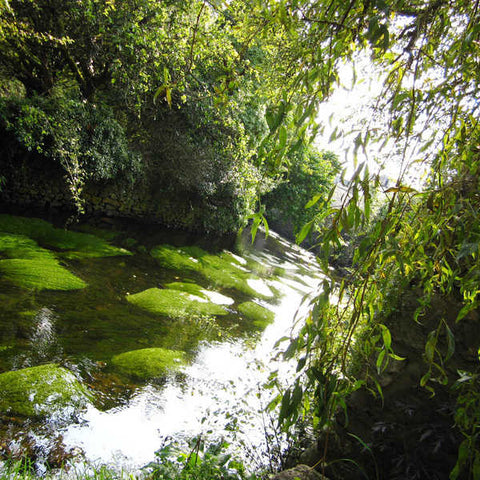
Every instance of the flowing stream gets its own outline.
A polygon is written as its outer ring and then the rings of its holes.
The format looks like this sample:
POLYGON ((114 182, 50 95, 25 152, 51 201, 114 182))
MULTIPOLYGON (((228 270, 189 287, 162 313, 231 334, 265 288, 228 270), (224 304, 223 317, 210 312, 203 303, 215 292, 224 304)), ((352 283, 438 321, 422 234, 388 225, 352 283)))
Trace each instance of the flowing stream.
MULTIPOLYGON (((40 474, 46 463, 52 465, 83 461, 135 470, 151 462, 160 448, 172 441, 186 441, 199 435, 213 439, 226 438, 232 447, 248 454, 247 463, 261 463, 267 450, 266 439, 272 421, 265 409, 273 393, 263 387, 272 372, 277 371, 280 379, 287 379, 294 366, 285 364, 275 344, 279 338, 290 334, 303 298, 314 291, 322 278, 313 256, 272 233, 266 239, 261 232, 252 246, 248 233, 243 234, 228 251, 211 245, 206 240, 151 230, 153 232, 114 236, 108 232, 95 231, 96 235, 109 239, 109 244, 124 247, 131 254, 102 257, 67 255, 50 248, 61 260, 61 265, 86 282, 88 287, 69 291, 27 288, 7 275, 0 274, 0 373, 46 364, 61 365, 70 371, 88 388, 90 401, 83 408, 35 417, 5 411, 0 414, 0 451, 4 458, 28 455, 36 461, 40 474), (192 282, 209 291, 208 302, 222 305, 226 313, 221 315, 185 315, 176 318, 146 309, 127 301, 129 296, 150 289, 162 289, 173 282, 192 282), (155 244, 180 247, 196 245, 213 255, 224 255, 246 279, 245 289, 234 288, 228 281, 229 271, 210 269, 208 275, 193 269, 185 271, 158 261, 152 254, 155 244), (125 352, 158 347, 184 353, 186 359, 180 367, 148 379, 126 374, 112 366, 112 358, 125 352), (253 303, 273 313, 267 322, 255 321, 251 315, 243 313, 240 304, 253 303), (226 282, 216 282, 211 272, 228 273, 226 282)), ((41 247, 46 249, 45 241, 34 236, 41 247)), ((200 257, 189 260, 203 262, 207 257, 200 257)), ((8 257, 5 249, 0 259, 8 257)))

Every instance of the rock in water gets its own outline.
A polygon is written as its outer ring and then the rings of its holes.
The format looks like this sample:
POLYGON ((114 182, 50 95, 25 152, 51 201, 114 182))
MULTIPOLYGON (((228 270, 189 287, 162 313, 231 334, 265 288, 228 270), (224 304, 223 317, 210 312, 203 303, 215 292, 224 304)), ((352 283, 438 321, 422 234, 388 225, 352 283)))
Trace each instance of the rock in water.
POLYGON ((61 410, 74 410, 86 406, 90 398, 87 390, 69 370, 54 364, 45 364, 0 374, 0 412, 8 414, 36 417, 51 415, 61 410))
POLYGON ((127 352, 114 356, 111 361, 113 366, 121 373, 127 376, 144 380, 160 377, 164 375, 169 371, 177 371, 184 365, 184 352, 160 348, 147 348, 127 352))

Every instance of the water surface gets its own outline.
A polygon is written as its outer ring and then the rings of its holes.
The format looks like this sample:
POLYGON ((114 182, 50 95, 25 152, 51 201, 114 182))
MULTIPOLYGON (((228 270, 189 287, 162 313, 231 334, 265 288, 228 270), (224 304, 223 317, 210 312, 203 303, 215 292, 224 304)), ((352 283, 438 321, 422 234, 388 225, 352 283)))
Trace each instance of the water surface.
MULTIPOLYGON (((261 233, 253 246, 245 233, 230 250, 240 267, 252 275, 249 285, 258 293, 257 297, 228 288, 213 287, 211 280, 192 271, 184 272, 161 267, 149 253, 153 245, 168 243, 179 246, 192 245, 196 240, 177 235, 171 238, 129 234, 111 237, 113 242, 129 248, 133 255, 98 258, 62 259, 62 265, 87 282, 88 288, 74 291, 35 291, 16 286, 5 278, 0 278, 0 372, 47 363, 57 363, 73 371, 89 387, 94 399, 87 408, 68 418, 28 419, 4 415, 0 426, 1 450, 4 456, 29 454, 40 464, 85 460, 133 469, 141 467, 154 459, 156 451, 171 440, 186 440, 200 434, 211 439, 225 437, 235 446, 252 456, 246 461, 260 462, 265 451, 265 434, 271 420, 264 410, 273 393, 262 388, 273 370, 286 378, 292 367, 282 362, 275 347, 276 340, 290 333, 303 297, 315 289, 321 278, 313 256, 272 233, 267 239, 261 233), (148 312, 128 302, 127 296, 151 288, 161 288, 168 283, 192 281, 219 294, 229 314, 220 316, 197 316, 173 319, 148 312), (150 347, 159 347, 185 352, 186 364, 178 371, 147 381, 122 376, 111 364, 112 357, 123 352, 150 347), (253 301, 274 313, 274 321, 263 329, 240 313, 236 308, 245 301, 253 301)), ((200 240, 201 247, 210 246, 200 240)))

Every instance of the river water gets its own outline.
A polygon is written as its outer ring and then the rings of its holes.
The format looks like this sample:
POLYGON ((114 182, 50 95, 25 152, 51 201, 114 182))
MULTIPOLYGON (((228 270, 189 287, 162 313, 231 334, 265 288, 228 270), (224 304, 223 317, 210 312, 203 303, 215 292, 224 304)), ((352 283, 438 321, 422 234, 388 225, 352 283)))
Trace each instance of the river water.
POLYGON ((206 276, 161 265, 151 254, 154 245, 199 246, 214 253, 226 255, 225 248, 213 247, 209 241, 163 232, 115 235, 97 230, 96 234, 129 250, 131 254, 98 258, 63 256, 61 264, 88 283, 87 288, 71 291, 26 288, 6 276, 0 277, 2 309, 0 315, 0 373, 53 362, 66 367, 88 387, 93 399, 85 408, 66 417, 27 418, 9 413, 0 414, 0 451, 4 457, 28 455, 33 458, 41 474, 46 463, 84 462, 113 465, 117 468, 136 470, 152 461, 160 448, 172 441, 185 442, 200 435, 213 441, 224 437, 253 467, 265 462, 273 433, 272 420, 265 407, 277 392, 263 388, 272 372, 278 372, 278 378, 287 382, 294 366, 283 361, 276 345, 278 339, 291 334, 295 318, 301 315, 302 299, 316 289, 321 280, 321 274, 312 255, 271 232, 267 239, 261 232, 252 246, 249 234, 244 233, 229 250, 239 269, 251 275, 248 284, 259 296, 216 283, 206 276), (228 313, 220 316, 172 318, 147 311, 126 301, 127 297, 149 288, 161 288, 169 283, 191 281, 219 294, 217 300, 224 305, 228 313), (185 352, 187 360, 180 369, 148 380, 122 375, 112 367, 111 358, 125 351, 159 347, 185 352), (246 301, 255 303, 273 312, 273 322, 260 326, 239 311, 239 305, 246 301))

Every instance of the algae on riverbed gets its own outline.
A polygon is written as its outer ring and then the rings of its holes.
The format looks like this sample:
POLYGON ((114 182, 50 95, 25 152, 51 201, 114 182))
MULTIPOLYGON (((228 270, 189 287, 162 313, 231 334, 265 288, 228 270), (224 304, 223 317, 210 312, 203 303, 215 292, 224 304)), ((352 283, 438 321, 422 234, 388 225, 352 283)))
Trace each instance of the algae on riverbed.
POLYGON ((0 232, 0 253, 8 258, 27 259, 36 259, 55 260, 55 256, 52 252, 39 246, 35 241, 23 235, 4 233, 0 232))
POLYGON ((84 281, 74 275, 58 263, 53 253, 37 245, 35 241, 23 235, 0 233, 0 253, 9 258, 0 261, 0 271, 11 281, 23 287, 41 290, 45 289, 60 290, 72 290, 84 288, 86 284, 84 281))
POLYGON ((83 258, 102 257, 122 255, 132 255, 127 250, 113 246, 104 240, 94 235, 66 230, 53 227, 53 225, 43 220, 35 218, 20 217, 4 214, 0 214, 0 232, 22 235, 34 240, 41 245, 58 250, 64 258, 83 258))
POLYGON ((242 314, 248 319, 253 321, 254 325, 259 328, 264 329, 268 325, 274 321, 274 313, 262 306, 253 302, 249 301, 243 303, 238 306, 238 311, 242 314))
POLYGON ((89 395, 86 389, 76 378, 72 373, 64 368, 54 364, 47 364, 39 366, 25 368, 20 370, 5 372, 0 375, 0 412, 10 414, 35 417, 47 415, 68 407, 85 407, 89 399, 89 395))
POLYGON ((219 305, 207 301, 200 297, 179 290, 151 288, 136 294, 126 296, 127 300, 132 304, 156 314, 167 316, 173 318, 180 318, 195 315, 225 315, 228 313, 226 309, 219 305))
POLYGON ((127 352, 114 356, 111 361, 112 365, 121 373, 125 375, 143 380, 159 377, 170 371, 178 371, 184 363, 184 352, 174 350, 170 350, 162 348, 147 348, 127 352))
POLYGON ((197 246, 176 248, 168 245, 160 245, 155 247, 151 251, 151 255, 163 266, 167 268, 182 272, 196 273, 202 277, 211 285, 218 288, 233 289, 252 297, 261 298, 268 298, 272 296, 258 291, 249 284, 249 280, 259 278, 243 267, 243 266, 232 254, 225 252, 215 255, 209 253, 197 246))
POLYGON ((131 254, 126 250, 112 246, 105 241, 93 235, 68 231, 56 228, 44 220, 0 214, 0 254, 8 258, 0 260, 0 271, 12 282, 22 287, 40 290, 74 290, 86 287, 86 283, 62 266, 57 259, 55 253, 40 246, 37 242, 48 247, 58 250, 57 255, 66 258, 80 258, 99 257, 131 254))

